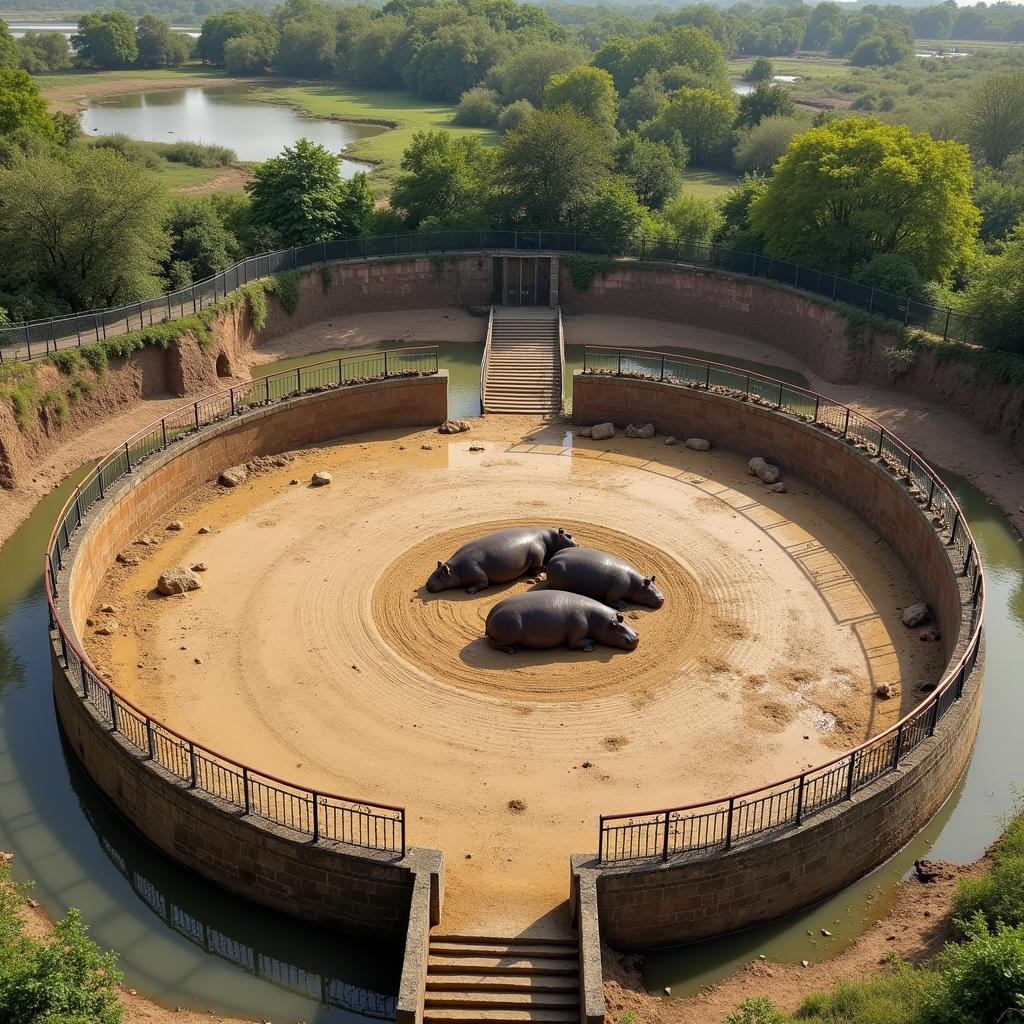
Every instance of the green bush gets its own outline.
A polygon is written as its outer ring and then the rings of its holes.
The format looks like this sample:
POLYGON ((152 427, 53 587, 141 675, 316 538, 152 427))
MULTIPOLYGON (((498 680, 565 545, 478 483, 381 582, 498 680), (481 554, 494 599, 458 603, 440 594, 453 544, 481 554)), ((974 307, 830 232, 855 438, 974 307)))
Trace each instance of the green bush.
POLYGON ((790 1019, 781 1013, 770 999, 766 997, 758 997, 741 1002, 737 1011, 727 1016, 723 1024, 790 1024, 790 1019))
POLYGON ((56 352, 48 357, 48 361, 53 365, 65 376, 72 377, 80 370, 82 362, 82 356, 79 350, 75 349, 67 349, 56 352))
POLYGON ((124 1011, 115 989, 121 979, 113 953, 101 954, 90 938, 77 910, 71 909, 63 920, 57 923, 46 938, 39 940, 27 936, 20 912, 24 890, 11 882, 9 866, 0 869, 0 1020, 20 1024, 121 1024, 124 1011))
POLYGON ((793 1020, 810 1024, 920 1024, 923 1004, 937 986, 936 976, 929 971, 917 970, 902 964, 893 971, 880 973, 864 981, 839 981, 830 992, 812 994, 805 998, 794 1015, 793 1020))
POLYGON ((288 314, 293 314, 298 307, 300 294, 299 289, 300 274, 296 271, 285 271, 273 277, 273 289, 276 293, 282 306, 288 314))
POLYGON ((81 351, 84 359, 89 365, 97 377, 101 377, 106 373, 108 366, 108 361, 106 352, 100 345, 89 345, 83 347, 81 351))
POLYGON ((595 277, 599 274, 604 275, 615 266, 615 258, 604 256, 578 255, 567 256, 565 261, 568 266, 573 285, 579 290, 584 291, 589 289, 595 277))
POLYGON ((980 916, 991 931, 1000 923, 1013 927, 1024 925, 1024 815, 1013 818, 992 850, 993 867, 980 877, 962 879, 958 884, 952 903, 952 910, 958 933, 963 936, 973 935, 974 923, 980 916))

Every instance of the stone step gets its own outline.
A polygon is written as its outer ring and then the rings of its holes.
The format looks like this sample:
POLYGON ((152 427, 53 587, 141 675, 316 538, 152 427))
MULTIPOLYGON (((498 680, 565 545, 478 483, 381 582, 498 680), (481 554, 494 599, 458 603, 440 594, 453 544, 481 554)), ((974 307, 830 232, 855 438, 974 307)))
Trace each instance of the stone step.
POLYGON ((549 1024, 578 1024, 579 1019, 578 1008, 570 1010, 522 1009, 497 1008, 490 1010, 453 1008, 432 1008, 424 1012, 423 1024, 468 1024, 473 1021, 482 1024, 549 1024))
POLYGON ((508 946, 521 945, 537 945, 570 947, 574 950, 578 949, 578 939, 570 937, 554 936, 549 937, 524 935, 510 936, 496 936, 492 935, 478 936, 457 935, 448 933, 432 933, 429 941, 445 943, 504 945, 508 946))
POLYGON ((517 992, 528 991, 572 994, 578 993, 579 987, 578 978, 574 976, 514 975, 493 974, 495 975, 457 975, 429 976, 426 983, 427 991, 439 992, 472 990, 482 992, 517 992))
POLYGON ((469 991, 427 992, 424 1005, 428 1009, 441 1008, 521 1009, 570 1010, 578 1009, 578 994, 528 991, 508 992, 492 992, 476 990, 469 991))
POLYGON ((576 958, 569 955, 563 960, 523 957, 513 955, 503 956, 484 956, 473 958, 459 958, 438 957, 431 953, 428 957, 428 975, 485 975, 504 974, 524 976, 538 975, 575 977, 578 973, 578 966, 576 958))

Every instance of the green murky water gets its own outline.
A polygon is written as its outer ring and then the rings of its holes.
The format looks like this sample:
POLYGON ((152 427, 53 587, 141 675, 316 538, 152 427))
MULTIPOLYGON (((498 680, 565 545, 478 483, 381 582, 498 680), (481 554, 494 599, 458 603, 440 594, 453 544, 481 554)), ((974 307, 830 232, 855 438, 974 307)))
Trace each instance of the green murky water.
MULTIPOLYGON (((77 905, 101 946, 118 949, 128 984, 170 1005, 186 1005, 266 1019, 326 1024, 363 1017, 386 1018, 393 1016, 401 950, 361 940, 354 942, 257 907, 185 872, 138 837, 96 792, 62 745, 53 710, 41 577, 42 555, 52 521, 85 469, 81 470, 40 503, 29 520, 0 551, 0 848, 14 851, 16 877, 36 880, 35 896, 55 917, 77 905)), ((757 954, 793 962, 831 955, 886 909, 894 884, 920 855, 966 861, 977 856, 998 832, 997 816, 1012 807, 1012 763, 1006 753, 1017 749, 1024 696, 1015 668, 1024 654, 1024 546, 1000 514, 975 487, 947 473, 974 529, 988 572, 986 704, 978 743, 970 769, 953 797, 911 846, 873 874, 815 909, 732 938, 654 953, 647 958, 647 981, 654 991, 670 984, 677 995, 714 982, 757 954), (830 941, 820 938, 821 927, 834 933, 830 941)), ((440 344, 440 364, 449 371, 452 415, 470 416, 479 413, 479 367, 482 345, 440 344)), ((273 372, 316 360, 358 354, 349 350, 278 362, 257 372, 273 372)), ((760 370, 802 385, 800 375, 761 365, 760 370)), ((582 347, 567 347, 567 369, 582 362, 582 347)), ((680 354, 709 357, 714 354, 680 349, 680 354)))

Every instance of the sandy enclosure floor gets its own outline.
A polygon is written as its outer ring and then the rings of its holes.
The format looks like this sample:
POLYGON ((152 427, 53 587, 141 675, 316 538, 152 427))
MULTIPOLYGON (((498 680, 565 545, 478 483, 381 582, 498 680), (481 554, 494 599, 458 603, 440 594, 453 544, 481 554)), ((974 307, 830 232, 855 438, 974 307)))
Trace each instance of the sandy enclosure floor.
POLYGON ((915 688, 941 671, 939 644, 924 644, 899 624, 899 608, 920 596, 902 565, 871 530, 806 484, 789 477, 790 494, 772 495, 746 473, 741 455, 664 447, 659 439, 572 443, 563 426, 502 418, 474 422, 472 434, 445 439, 435 433, 373 434, 303 453, 229 491, 209 485, 151 529, 160 545, 131 547, 143 563, 111 570, 95 604, 113 603, 122 628, 112 640, 85 633, 95 660, 112 672, 119 689, 159 719, 228 755, 308 786, 407 806, 411 843, 444 848, 447 861, 445 927, 519 931, 565 900, 568 854, 595 849, 598 814, 686 803, 752 787, 822 761, 888 725, 920 697, 915 688), (664 610, 628 610, 642 638, 638 651, 550 652, 508 656, 481 643, 485 612, 498 598, 530 588, 526 581, 478 594, 427 595, 421 586, 430 568, 471 535, 519 521, 568 526, 583 544, 608 547, 658 575, 668 597, 664 610), (157 598, 152 589, 159 570, 203 561, 203 590, 180 598, 157 598), (872 695, 879 682, 896 683, 902 699, 881 702, 872 695), (333 485, 312 490, 306 482, 320 467, 333 470, 333 485), (173 518, 185 522, 180 534, 164 529, 173 518))

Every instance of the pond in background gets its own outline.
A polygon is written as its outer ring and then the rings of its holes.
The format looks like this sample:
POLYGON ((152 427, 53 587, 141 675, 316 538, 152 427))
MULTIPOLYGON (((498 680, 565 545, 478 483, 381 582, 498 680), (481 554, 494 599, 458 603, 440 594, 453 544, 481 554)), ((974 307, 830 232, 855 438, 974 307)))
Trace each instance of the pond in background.
MULTIPOLYGON (((78 27, 76 23, 57 22, 7 22, 13 38, 22 38, 26 32, 58 32, 69 39, 76 32, 78 27)), ((200 29, 178 26, 171 26, 172 31, 183 33, 193 38, 198 38, 200 34, 200 29)))
MULTIPOLYGON (((277 155, 300 138, 307 138, 338 154, 356 140, 378 134, 388 129, 378 126, 304 117, 291 107, 253 100, 251 90, 244 86, 218 86, 163 90, 82 101, 86 106, 79 116, 85 135, 123 134, 142 141, 159 142, 191 141, 228 147, 243 161, 261 161, 277 155)), ((341 159, 342 176, 347 178, 369 168, 364 163, 341 159)))

